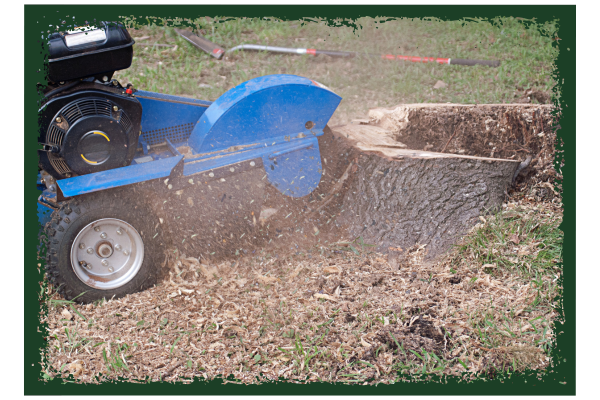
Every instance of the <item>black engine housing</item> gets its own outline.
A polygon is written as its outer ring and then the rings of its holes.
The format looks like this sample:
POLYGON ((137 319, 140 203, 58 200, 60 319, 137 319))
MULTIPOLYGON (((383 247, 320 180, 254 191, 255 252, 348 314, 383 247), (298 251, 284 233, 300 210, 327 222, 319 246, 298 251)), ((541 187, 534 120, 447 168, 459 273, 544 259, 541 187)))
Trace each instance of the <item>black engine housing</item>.
POLYGON ((56 179, 60 179, 97 172, 129 165, 135 154, 141 127, 142 107, 138 100, 123 90, 106 85, 94 83, 77 85, 81 87, 57 95, 48 100, 41 110, 39 142, 43 145, 43 150, 39 150, 40 168, 46 171, 56 179))

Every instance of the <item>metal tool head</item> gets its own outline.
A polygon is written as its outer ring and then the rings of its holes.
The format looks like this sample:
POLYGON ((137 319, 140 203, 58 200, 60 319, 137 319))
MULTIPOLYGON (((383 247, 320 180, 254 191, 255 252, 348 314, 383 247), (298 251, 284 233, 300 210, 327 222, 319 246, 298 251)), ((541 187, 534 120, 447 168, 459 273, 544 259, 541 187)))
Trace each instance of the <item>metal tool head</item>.
POLYGON ((197 35, 192 32, 188 30, 178 29, 174 29, 178 34, 187 41, 196 47, 208 53, 212 56, 218 59, 222 58, 225 52, 223 48, 218 45, 211 42, 205 38, 201 36, 197 35))

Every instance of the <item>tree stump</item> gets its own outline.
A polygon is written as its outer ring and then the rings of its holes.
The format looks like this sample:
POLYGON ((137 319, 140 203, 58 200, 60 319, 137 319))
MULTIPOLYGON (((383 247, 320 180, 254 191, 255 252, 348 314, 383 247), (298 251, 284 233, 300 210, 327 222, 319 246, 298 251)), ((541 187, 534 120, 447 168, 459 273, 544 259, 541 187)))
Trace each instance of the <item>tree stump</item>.
POLYGON ((337 213, 337 225, 346 237, 361 237, 365 243, 375 244, 378 251, 387 252, 391 248, 407 248, 417 244, 426 246, 428 259, 446 251, 475 225, 481 215, 499 210, 509 188, 520 173, 532 181, 548 180, 556 175, 553 166, 557 124, 553 106, 533 104, 502 104, 480 105, 446 104, 405 104, 394 107, 369 110, 369 118, 350 125, 332 127, 332 139, 323 138, 322 152, 333 160, 338 181, 335 205, 327 205, 329 214, 337 213))

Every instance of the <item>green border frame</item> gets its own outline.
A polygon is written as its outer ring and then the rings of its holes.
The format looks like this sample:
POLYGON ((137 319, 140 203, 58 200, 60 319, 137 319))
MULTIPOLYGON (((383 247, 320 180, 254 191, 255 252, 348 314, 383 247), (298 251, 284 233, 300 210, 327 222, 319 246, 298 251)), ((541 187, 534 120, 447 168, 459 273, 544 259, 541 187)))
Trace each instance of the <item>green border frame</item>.
POLYGON ((126 394, 169 394, 256 395, 260 394, 329 395, 456 395, 460 394, 479 395, 575 395, 575 276, 575 171, 575 58, 576 54, 575 5, 529 5, 525 6, 505 5, 438 5, 434 6, 420 5, 403 6, 377 5, 290 6, 274 5, 132 5, 25 5, 24 35, 25 39, 25 146, 24 159, 25 193, 25 214, 24 218, 25 240, 24 266, 26 270, 24 282, 24 395, 53 394, 87 395, 126 394), (456 20, 466 16, 485 18, 515 15, 525 18, 535 18, 538 23, 558 19, 560 39, 557 45, 561 51, 556 61, 562 111, 558 136, 564 143, 563 189, 564 217, 561 228, 564 232, 563 273, 563 321, 556 324, 557 338, 553 356, 569 362, 555 362, 554 368, 539 381, 533 372, 516 376, 501 383, 497 380, 488 381, 458 382, 450 377, 445 384, 431 382, 409 383, 400 382, 393 385, 366 386, 325 383, 313 383, 301 385, 281 381, 256 385, 222 385, 219 379, 209 382, 195 382, 191 384, 168 384, 161 382, 146 384, 115 382, 98 385, 67 385, 58 379, 48 382, 41 381, 40 350, 44 345, 43 335, 39 330, 40 303, 38 297, 43 271, 37 272, 35 267, 38 262, 34 248, 37 244, 38 223, 36 214, 31 211, 39 193, 33 183, 37 174, 37 120, 37 99, 36 82, 42 81, 43 61, 40 51, 41 40, 40 31, 65 15, 76 16, 78 21, 89 20, 117 20, 121 16, 141 16, 195 18, 200 16, 223 15, 234 17, 256 17, 269 16, 285 19, 294 19, 318 17, 331 19, 386 16, 415 18, 436 17, 445 20, 456 20))

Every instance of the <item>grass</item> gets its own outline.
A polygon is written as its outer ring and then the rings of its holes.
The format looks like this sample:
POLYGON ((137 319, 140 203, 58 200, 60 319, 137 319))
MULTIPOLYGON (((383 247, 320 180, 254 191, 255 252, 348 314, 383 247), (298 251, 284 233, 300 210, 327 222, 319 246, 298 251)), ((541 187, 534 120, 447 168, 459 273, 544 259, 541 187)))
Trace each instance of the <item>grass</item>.
POLYGON ((109 347, 109 351, 108 355, 105 348, 102 352, 103 359, 108 372, 118 373, 122 370, 130 371, 126 361, 125 353, 130 347, 126 344, 110 343, 109 347))
POLYGON ((553 269, 557 261, 562 260, 562 246, 563 234, 559 227, 561 219, 553 219, 554 215, 545 215, 542 211, 534 209, 530 210, 519 209, 513 212, 501 212, 490 218, 484 226, 477 230, 460 245, 458 253, 459 257, 468 257, 484 265, 494 266, 488 272, 494 276, 493 268, 508 269, 516 269, 519 274, 528 279, 533 279, 540 288, 544 284, 537 280, 542 275, 553 269))
MULTIPOLYGON (((552 317, 556 305, 555 301, 562 291, 559 285, 560 268, 556 265, 562 261, 562 248, 563 234, 559 227, 563 215, 541 207, 524 207, 518 206, 512 210, 505 210, 487 218, 486 222, 464 239, 463 243, 458 246, 452 265, 464 274, 474 273, 478 266, 495 279, 515 281, 514 291, 525 285, 535 288, 535 296, 529 299, 524 307, 517 310, 491 301, 487 309, 479 309, 469 313, 468 323, 485 349, 494 353, 496 364, 513 371, 536 367, 540 357, 540 350, 547 356, 551 355, 553 335, 552 330, 552 317)), ((475 285, 477 280, 472 278, 467 285, 475 285)))
POLYGON ((326 354, 323 350, 318 348, 318 347, 322 342, 325 336, 329 333, 329 329, 326 329, 324 333, 320 336, 317 335, 311 339, 307 337, 303 340, 299 335, 295 335, 294 340, 294 345, 293 350, 289 351, 280 347, 278 349, 288 355, 292 358, 292 365, 296 370, 296 374, 301 374, 306 368, 306 372, 310 372, 310 363, 314 358, 316 363, 319 358, 315 358, 320 354, 326 354))
POLYGON ((240 44, 262 44, 274 46, 367 52, 378 54, 395 54, 455 58, 491 59, 503 61, 499 68, 425 64, 360 57, 352 59, 290 55, 260 52, 240 51, 227 55, 220 61, 197 49, 177 35, 173 27, 154 25, 129 30, 135 38, 150 37, 136 42, 132 67, 116 73, 116 78, 123 83, 132 82, 136 88, 210 100, 214 100, 227 90, 251 78, 270 74, 285 73, 305 76, 325 84, 344 98, 334 118, 334 123, 364 117, 369 108, 391 106, 401 103, 443 102, 464 103, 508 103, 523 95, 522 91, 529 88, 550 94, 555 84, 552 74, 558 49, 552 44, 557 25, 528 23, 512 17, 480 22, 472 21, 425 21, 405 19, 393 19, 383 22, 379 19, 361 18, 356 21, 358 29, 348 26, 328 26, 324 21, 282 21, 263 19, 201 19, 194 22, 205 37, 227 49, 240 44), (441 89, 432 89, 438 79, 449 85, 441 89), (178 47, 159 47, 154 44, 170 44, 178 47))
MULTIPOLYGON (((307 378, 313 373, 321 368, 330 368, 334 365, 342 365, 341 369, 335 374, 338 380, 348 383, 365 382, 373 379, 373 372, 381 373, 378 367, 365 360, 352 360, 342 345, 333 350, 325 344, 330 330, 329 326, 341 325, 342 321, 335 319, 340 310, 336 309, 325 322, 312 326, 313 335, 300 335, 293 329, 285 328, 294 321, 281 318, 289 312, 280 308, 277 310, 282 322, 274 325, 275 313, 265 310, 264 316, 273 331, 283 331, 282 336, 290 339, 292 345, 285 348, 279 346, 278 350, 284 355, 275 357, 284 362, 295 374, 300 375, 306 374, 307 378)), ((394 336, 396 346, 393 352, 399 361, 394 363, 385 374, 394 379, 395 373, 416 374, 441 374, 446 368, 457 361, 447 360, 440 356, 422 349, 420 353, 410 350, 405 350, 394 336)), ((365 329, 372 330, 374 324, 384 325, 384 317, 371 316, 366 313, 361 313, 356 317, 361 326, 353 332, 358 340, 365 329)), ((386 345, 379 345, 374 351, 375 360, 382 353, 390 351, 390 347, 386 345)), ((264 364, 271 362, 267 354, 253 356, 254 362, 264 364)), ((393 324, 401 322, 397 316, 389 321, 393 324)))
POLYGON ((453 362, 439 357, 433 352, 430 353, 422 349, 420 354, 410 348, 408 354, 402 345, 394 336, 392 332, 391 335, 394 340, 396 347, 394 353, 398 355, 400 360, 393 365, 392 368, 400 373, 416 375, 434 373, 440 373, 453 362))

